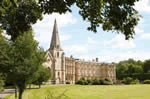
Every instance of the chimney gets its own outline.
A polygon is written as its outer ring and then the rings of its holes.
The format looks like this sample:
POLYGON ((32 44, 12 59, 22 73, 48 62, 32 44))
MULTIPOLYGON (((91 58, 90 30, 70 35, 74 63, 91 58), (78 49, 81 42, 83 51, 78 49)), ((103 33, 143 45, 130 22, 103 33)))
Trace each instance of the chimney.
POLYGON ((96 62, 98 62, 98 56, 96 59, 96 62))

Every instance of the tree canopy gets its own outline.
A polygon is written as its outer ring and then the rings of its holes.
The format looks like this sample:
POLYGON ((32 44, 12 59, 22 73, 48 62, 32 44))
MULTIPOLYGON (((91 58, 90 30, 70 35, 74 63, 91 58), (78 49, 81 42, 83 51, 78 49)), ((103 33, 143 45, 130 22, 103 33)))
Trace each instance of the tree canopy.
MULTIPOLYGON (((22 97, 22 94, 28 83, 33 82, 31 81, 36 79, 32 78, 36 71, 38 71, 40 67, 41 67, 43 62, 45 62, 44 54, 44 50, 38 47, 38 43, 35 39, 34 41, 33 32, 31 28, 30 30, 26 32, 22 35, 18 36, 16 40, 15 41, 10 43, 9 44, 8 40, 6 44, 10 46, 8 47, 6 47, 6 53, 5 53, 2 51, 4 54, 0 54, 2 58, 0 63, 3 63, 1 64, 0 65, 0 71, 4 73, 6 76, 6 80, 14 84, 18 87, 19 91, 19 99, 23 98, 22 97)), ((3 43, 5 43, 4 41, 3 43)))
POLYGON ((75 4, 79 9, 79 13, 83 19, 84 20, 90 22, 90 26, 87 29, 96 33, 98 28, 101 24, 104 31, 116 31, 117 33, 121 33, 125 35, 125 39, 129 39, 132 38, 135 33, 134 29, 135 27, 138 23, 140 16, 138 13, 138 11, 134 9, 134 3, 140 0, 1 0, 0 5, 0 21, 1 27, 5 30, 6 30, 8 35, 11 35, 11 39, 14 40, 18 37, 17 36, 23 33, 32 27, 31 26, 31 25, 36 23, 38 19, 42 20, 42 14, 51 14, 55 12, 62 14, 62 13, 71 12, 71 6, 75 4))

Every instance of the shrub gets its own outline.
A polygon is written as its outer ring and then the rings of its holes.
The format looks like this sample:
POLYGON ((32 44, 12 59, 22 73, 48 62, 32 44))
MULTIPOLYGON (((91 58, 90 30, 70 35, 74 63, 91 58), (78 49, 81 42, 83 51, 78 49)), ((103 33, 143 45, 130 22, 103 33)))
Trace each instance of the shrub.
POLYGON ((104 85, 112 85, 113 83, 111 79, 107 78, 105 78, 104 85))
POLYGON ((88 84, 92 83, 92 80, 91 79, 87 79, 88 84))
POLYGON ((84 80, 81 80, 81 79, 77 81, 76 84, 84 85, 84 80))
POLYGON ((88 85, 88 81, 86 79, 84 82, 84 85, 88 85))
POLYGON ((0 91, 3 91, 4 81, 2 80, 0 80, 0 91))
POLYGON ((132 81, 131 84, 139 84, 139 80, 137 79, 136 79, 132 81))
POLYGON ((125 78, 125 79, 121 81, 121 83, 126 84, 138 84, 139 82, 139 80, 138 79, 134 80, 132 79, 134 78, 129 77, 125 78))
POLYGON ((100 79, 99 82, 100 85, 104 85, 105 80, 104 79, 100 79))
POLYGON ((99 80, 97 79, 93 79, 93 80, 92 84, 95 85, 99 85, 99 80))
POLYGON ((4 86, 4 81, 2 80, 0 80, 0 87, 4 86))
POLYGON ((70 84, 69 80, 68 82, 67 80, 66 84, 70 84))
POLYGON ((111 82, 112 80, 108 78, 105 78, 105 81, 111 82))
POLYGON ((80 78, 80 80, 85 80, 85 78, 80 78))
POLYGON ((150 80, 144 80, 143 84, 150 84, 150 80))

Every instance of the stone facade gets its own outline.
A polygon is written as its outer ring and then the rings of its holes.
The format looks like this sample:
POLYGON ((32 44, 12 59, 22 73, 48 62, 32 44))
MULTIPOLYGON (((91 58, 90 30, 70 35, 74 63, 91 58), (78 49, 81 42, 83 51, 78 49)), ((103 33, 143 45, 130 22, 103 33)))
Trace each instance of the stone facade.
POLYGON ((116 67, 114 64, 102 63, 98 62, 98 58, 96 58, 96 61, 90 62, 85 61, 73 58, 72 56, 70 57, 66 57, 64 56, 64 52, 62 48, 60 46, 59 36, 57 27, 56 20, 55 21, 53 31, 50 48, 49 49, 46 54, 47 60, 48 61, 42 64, 47 67, 51 72, 52 74, 52 76, 51 81, 50 79, 48 83, 63 84, 67 83, 66 82, 66 81, 70 81, 71 84, 73 84, 78 80, 81 78, 90 79, 111 78, 114 83, 116 82, 116 67))

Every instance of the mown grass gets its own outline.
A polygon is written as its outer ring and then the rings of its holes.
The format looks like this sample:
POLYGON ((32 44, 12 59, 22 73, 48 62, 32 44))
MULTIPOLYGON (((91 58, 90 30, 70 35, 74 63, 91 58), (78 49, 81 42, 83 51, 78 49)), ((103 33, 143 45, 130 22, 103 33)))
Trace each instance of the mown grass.
MULTIPOLYGON (((150 85, 70 85, 58 86, 54 85, 56 86, 45 87, 47 88, 35 89, 30 89, 32 90, 27 89, 24 93, 23 95, 23 99, 45 99, 46 96, 50 94, 54 95, 56 97, 65 92, 64 94, 68 97, 64 97, 67 99, 149 99, 150 95, 150 85)), ((10 95, 5 98, 6 99, 15 99, 13 94, 10 95)))

